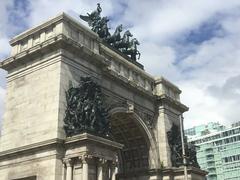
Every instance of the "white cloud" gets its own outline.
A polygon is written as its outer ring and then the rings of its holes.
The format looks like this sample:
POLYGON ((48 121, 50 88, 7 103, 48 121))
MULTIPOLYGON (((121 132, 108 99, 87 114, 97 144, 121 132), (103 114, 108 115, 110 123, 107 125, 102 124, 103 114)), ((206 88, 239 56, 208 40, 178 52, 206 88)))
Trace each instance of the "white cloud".
POLYGON ((170 80, 177 79, 180 75, 180 71, 173 64, 176 58, 176 53, 174 49, 172 47, 168 46, 161 46, 151 42, 145 42, 147 43, 142 43, 140 47, 140 52, 142 53, 142 57, 139 61, 144 65, 148 72, 151 72, 152 75, 157 76, 161 75, 166 77, 170 80))
POLYGON ((218 99, 215 98, 210 95, 191 81, 185 81, 187 82, 180 83, 181 88, 183 92, 182 91, 182 96, 181 100, 190 107, 189 111, 185 113, 184 118, 185 116, 184 125, 185 123, 185 128, 189 128, 195 125, 198 125, 214 121, 224 122, 224 117, 218 112, 220 111, 218 99))
POLYGON ((2 0, 4 1, 0 1, 0 25, 1 29, 0 33, 0 37, 4 35, 7 30, 8 18, 7 7, 12 5, 12 0, 2 0))
POLYGON ((209 41, 201 44, 197 49, 195 53, 191 54, 187 57, 181 62, 180 67, 185 70, 190 70, 185 74, 203 82, 207 85, 210 83, 218 83, 222 84, 224 80, 230 76, 235 75, 239 73, 240 59, 240 51, 238 48, 240 44, 239 41, 240 39, 236 37, 232 38, 227 36, 226 38, 222 38, 212 39, 209 41))
POLYGON ((222 86, 218 86, 214 85, 208 87, 207 92, 213 97, 217 98, 218 100, 219 106, 220 104, 219 109, 221 110, 221 114, 224 116, 228 123, 230 121, 232 122, 238 120, 239 120, 240 115, 240 111, 236 110, 240 102, 240 71, 238 75, 233 77, 229 77, 224 83, 222 86))
POLYGON ((8 18, 7 7, 12 5, 12 1, 8 0, 4 1, 0 1, 0 29, 1 27, 0 34, 0 58, 4 58, 10 51, 10 47, 9 42, 8 44, 9 39, 6 34, 8 30, 8 18))
POLYGON ((240 44, 240 31, 235 30, 239 28, 239 23, 240 17, 233 11, 220 22, 225 33, 224 37, 213 38, 203 43, 196 47, 196 52, 188 55, 180 64, 179 68, 187 70, 184 74, 185 78, 183 78, 179 84, 183 91, 182 99, 190 108, 190 112, 186 113, 186 125, 193 124, 191 125, 201 124, 202 122, 219 121, 226 125, 240 120, 239 117, 240 114, 237 108, 240 103, 239 90, 240 89, 239 78, 240 73, 239 69, 240 65, 240 52, 239 48, 240 44), (186 82, 191 84, 191 87, 187 86, 186 82), (196 120, 196 122, 191 123, 191 120, 196 120), (190 95, 192 91, 194 94, 190 95))
POLYGON ((10 45, 9 44, 9 39, 6 37, 0 37, 0 53, 1 51, 0 55, 0 59, 2 59, 6 57, 7 57, 7 56, 9 53, 11 49, 10 45))
POLYGON ((113 13, 112 8, 113 10, 113 2, 109 0, 106 0, 102 2, 100 1, 95 0, 91 1, 85 0, 78 1, 80 0, 70 0, 66 1, 52 0, 51 1, 47 0, 35 0, 37 1, 32 1, 30 2, 31 10, 31 15, 29 18, 29 23, 31 26, 39 24, 39 22, 45 21, 49 18, 53 17, 62 12, 66 12, 69 13, 79 19, 77 15, 75 14, 86 14, 86 13, 91 11, 96 8, 96 4, 100 2, 102 7, 104 10, 103 15, 113 13))
POLYGON ((198 0, 194 1, 190 0, 171 0, 167 1, 165 0, 159 1, 155 0, 147 1, 141 1, 133 0, 128 2, 129 6, 125 13, 123 18, 126 22, 133 23, 138 36, 144 36, 147 40, 148 38, 159 41, 164 42, 176 37, 185 32, 198 27, 202 23, 210 18, 215 15, 226 12, 240 5, 240 1, 236 0, 231 0, 227 2, 223 0, 214 1, 204 0, 198 0))

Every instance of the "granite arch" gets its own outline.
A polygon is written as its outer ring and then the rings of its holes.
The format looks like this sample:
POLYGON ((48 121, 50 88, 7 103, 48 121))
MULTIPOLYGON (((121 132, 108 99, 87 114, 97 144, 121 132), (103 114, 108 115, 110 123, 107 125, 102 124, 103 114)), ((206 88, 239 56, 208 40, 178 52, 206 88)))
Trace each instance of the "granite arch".
MULTIPOLYGON (((136 172, 141 169, 142 170, 146 169, 144 170, 150 169, 154 169, 160 166, 160 158, 158 155, 157 150, 157 146, 155 138, 153 133, 151 129, 149 129, 149 128, 144 121, 137 113, 133 111, 129 111, 129 109, 125 107, 115 107, 109 111, 111 124, 112 124, 112 133, 114 140, 123 144, 129 148, 128 138, 134 138, 132 137, 128 137, 129 133, 122 133, 122 138, 118 138, 120 137, 118 135, 116 139, 116 131, 120 132, 122 131, 117 129, 122 127, 118 127, 116 126, 120 124, 123 123, 125 124, 130 122, 129 121, 125 119, 128 118, 131 122, 131 124, 127 124, 128 125, 130 126, 128 130, 126 126, 125 126, 125 130, 127 131, 131 131, 131 127, 136 128, 137 130, 136 134, 136 138, 140 138, 139 135, 141 135, 141 136, 142 144, 137 144, 131 143, 130 147, 134 149, 139 148, 140 148, 144 145, 147 146, 147 151, 144 152, 144 154, 136 153, 139 156, 147 156, 147 158, 148 164, 145 164, 146 166, 133 170, 136 172), (121 121, 121 123, 120 122, 116 123, 116 121, 121 121)), ((120 158, 120 173, 128 173, 128 171, 124 171, 124 169, 121 170, 121 168, 126 167, 126 164, 124 164, 124 160, 128 157, 124 157, 124 153, 120 153, 119 156, 121 156, 120 158)), ((126 152, 124 148, 123 148, 122 152, 126 152)))

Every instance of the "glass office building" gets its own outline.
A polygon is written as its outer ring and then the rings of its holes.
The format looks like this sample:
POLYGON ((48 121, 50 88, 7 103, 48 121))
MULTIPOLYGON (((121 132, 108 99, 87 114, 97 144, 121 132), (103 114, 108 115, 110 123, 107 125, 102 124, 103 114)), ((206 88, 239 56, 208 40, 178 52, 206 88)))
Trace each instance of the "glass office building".
POLYGON ((185 131, 185 135, 186 135, 191 138, 201 136, 206 135, 213 132, 217 132, 221 131, 225 129, 225 126, 222 125, 218 122, 210 122, 207 124, 196 126, 195 126, 192 128, 186 129, 185 131))
POLYGON ((209 172, 207 178, 209 180, 240 180, 240 123, 233 124, 230 128, 226 128, 218 123, 209 123, 209 124, 196 127, 190 129, 185 130, 185 135, 187 135, 189 142, 194 142, 198 146, 197 151, 197 157, 199 164, 201 168, 209 172))

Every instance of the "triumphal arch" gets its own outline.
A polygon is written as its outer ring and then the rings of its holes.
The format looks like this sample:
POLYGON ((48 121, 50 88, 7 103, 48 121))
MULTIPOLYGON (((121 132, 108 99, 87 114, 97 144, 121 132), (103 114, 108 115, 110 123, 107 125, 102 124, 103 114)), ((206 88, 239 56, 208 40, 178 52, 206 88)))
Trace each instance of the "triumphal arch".
MULTIPOLYGON (((10 57, 1 62, 0 67, 7 71, 7 90, 5 102, 5 110, 0 142, 0 180, 112 180, 116 179, 123 180, 156 180, 163 179, 168 180, 183 179, 183 170, 182 155, 179 126, 179 118, 188 108, 180 102, 180 89, 163 77, 156 78, 144 71, 143 65, 137 62, 140 53, 137 49, 138 42, 129 31, 124 33, 126 40, 121 36, 122 26, 117 27, 115 33, 111 35, 107 30, 107 17, 100 17, 101 8, 99 4, 97 10, 85 16, 81 15, 81 19, 88 22, 90 28, 83 25, 78 21, 63 13, 13 38, 10 42, 12 49, 10 57)), ((189 149, 187 167, 189 179, 203 180, 206 173, 200 170, 194 157, 194 148, 185 148, 189 149)))

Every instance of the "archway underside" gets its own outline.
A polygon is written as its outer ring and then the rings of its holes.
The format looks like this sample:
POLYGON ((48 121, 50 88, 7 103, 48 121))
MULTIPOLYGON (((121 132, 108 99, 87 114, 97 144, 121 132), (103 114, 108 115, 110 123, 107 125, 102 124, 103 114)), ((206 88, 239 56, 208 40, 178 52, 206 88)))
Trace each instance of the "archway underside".
POLYGON ((134 119, 134 117, 129 114, 125 113, 117 113, 111 116, 112 134, 114 138, 114 140, 122 144, 124 144, 124 147, 119 154, 119 172, 122 173, 135 172, 133 171, 145 170, 149 168, 149 143, 147 143, 146 138, 146 134, 144 137, 144 132, 137 123, 136 119, 134 119))

